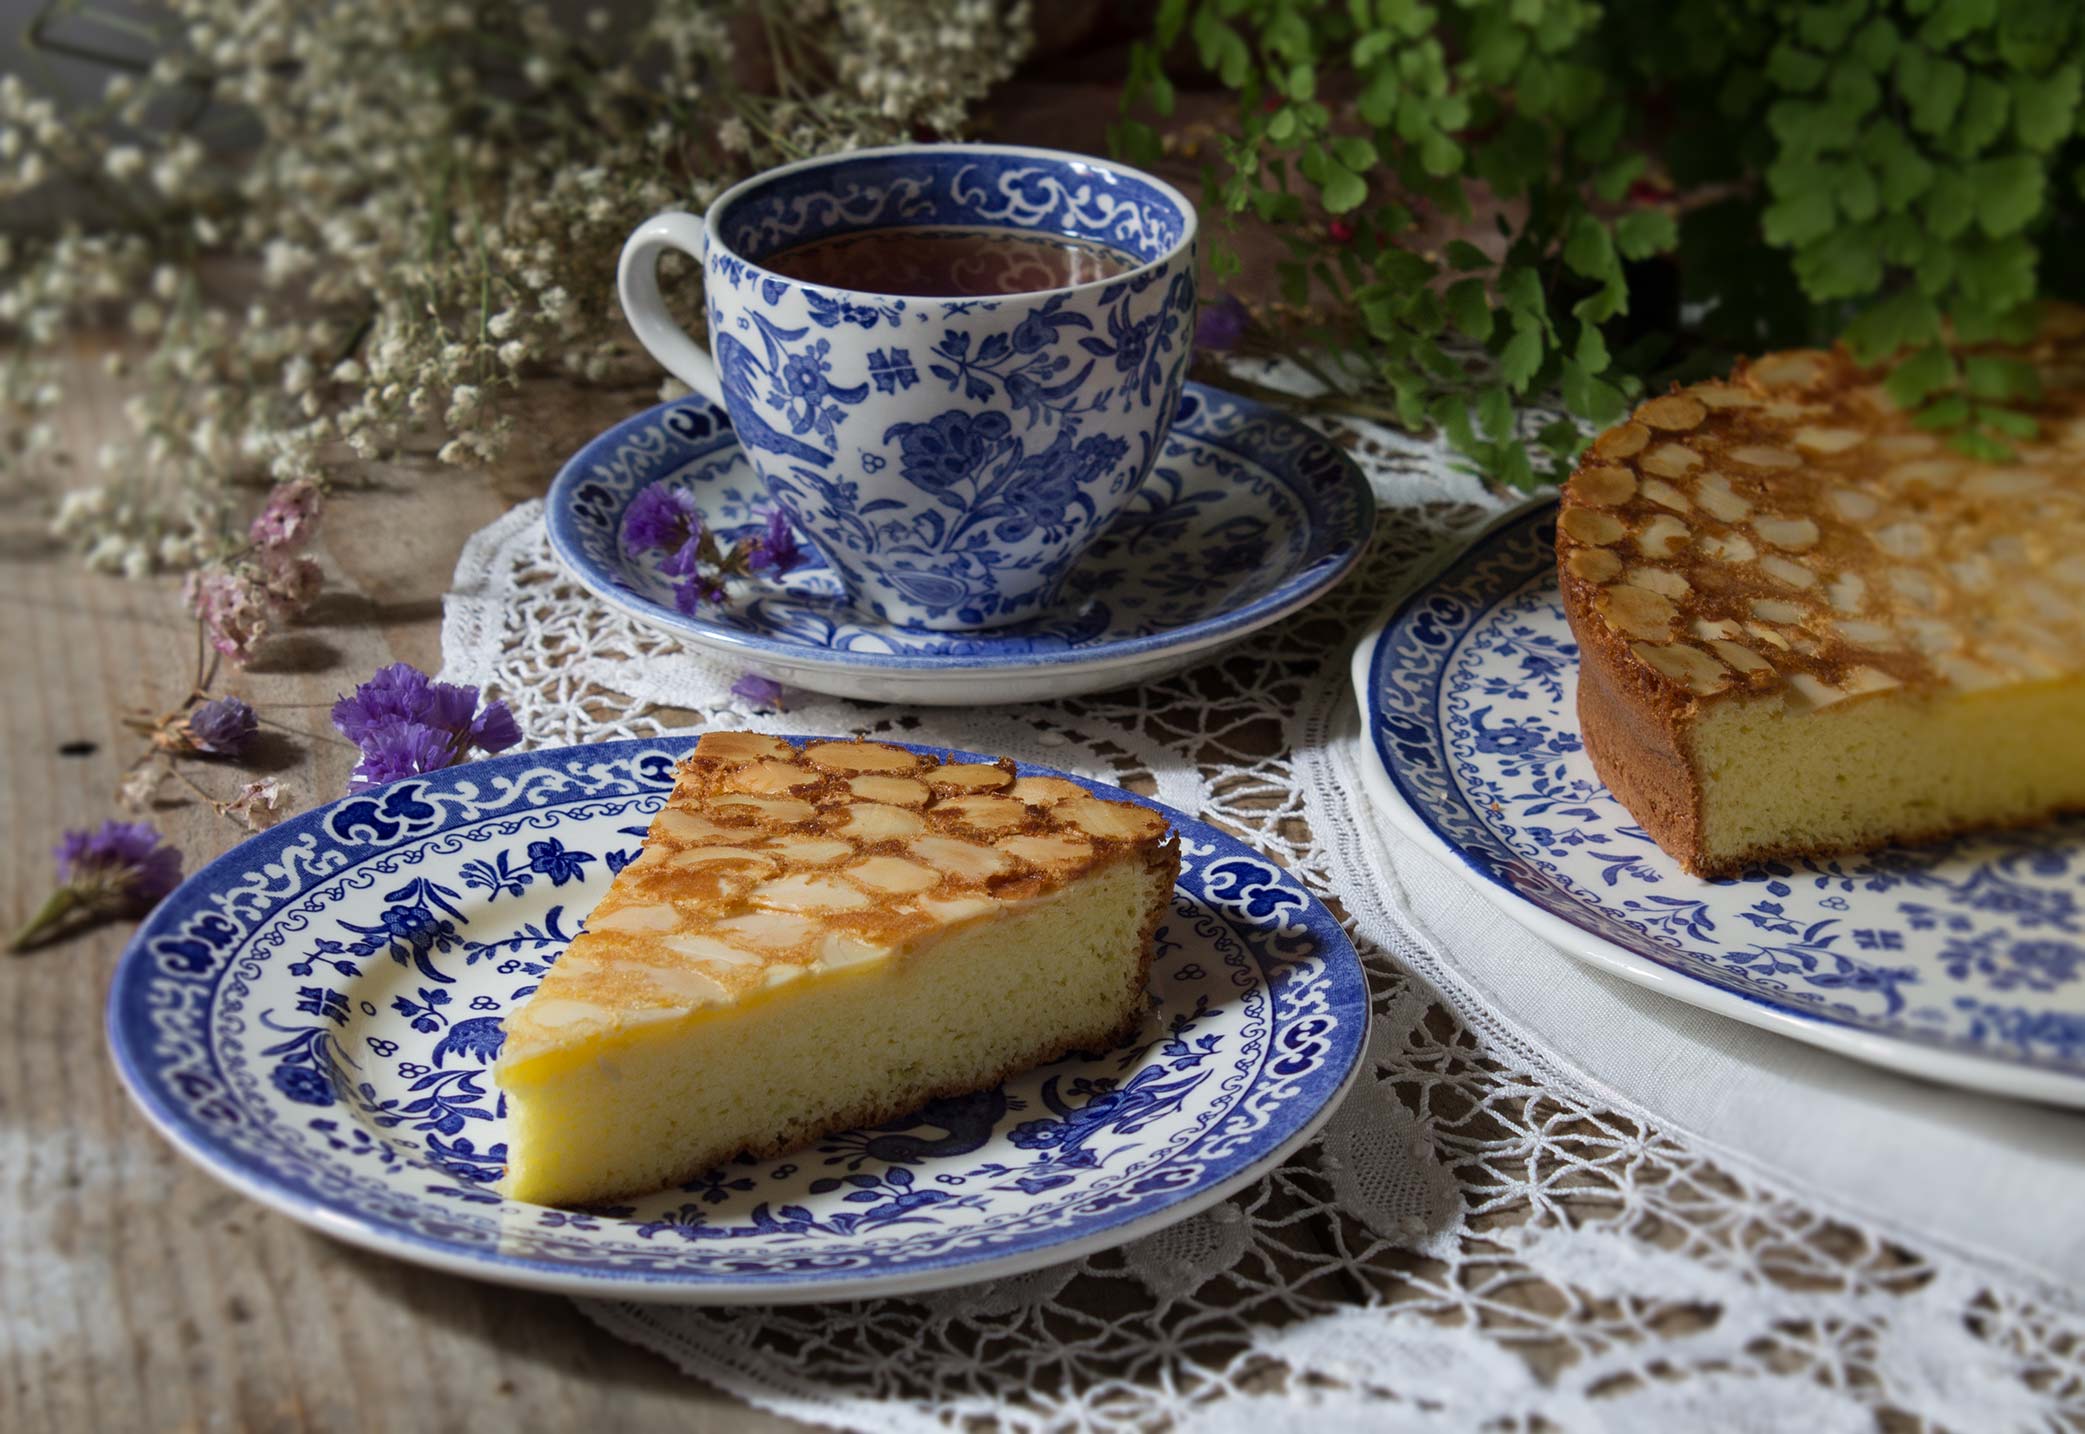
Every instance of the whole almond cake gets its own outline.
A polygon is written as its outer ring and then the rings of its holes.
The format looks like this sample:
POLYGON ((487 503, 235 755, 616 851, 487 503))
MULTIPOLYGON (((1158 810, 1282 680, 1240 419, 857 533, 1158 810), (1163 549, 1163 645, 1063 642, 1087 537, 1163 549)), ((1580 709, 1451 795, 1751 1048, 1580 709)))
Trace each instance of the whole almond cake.
POLYGON ((1973 460, 1915 424, 1845 352, 1792 351, 1742 364, 1732 377, 1657 396, 1594 442, 1564 491, 1556 541, 1564 605, 1581 653, 1579 709, 1585 745, 1602 779, 1662 848, 1699 876, 1729 875, 1763 859, 1844 852, 2038 820, 2085 807, 2085 314, 2057 312, 2036 342, 2007 355, 2031 361, 2041 373, 2040 435, 2006 461, 1973 460))
POLYGON ((698 741, 636 859, 621 871, 577 938, 506 1024, 497 1074, 510 1117, 505 1193, 516 1200, 573 1205, 649 1191, 692 1177, 738 1154, 774 1155, 834 1131, 890 1120, 931 1099, 976 1091, 1074 1050, 1108 1050, 1141 1021, 1154 937, 1179 873, 1178 846, 1161 815, 1138 805, 1099 799, 1068 779, 1018 776, 1011 762, 949 763, 876 741, 792 743, 746 732, 711 732, 698 741))

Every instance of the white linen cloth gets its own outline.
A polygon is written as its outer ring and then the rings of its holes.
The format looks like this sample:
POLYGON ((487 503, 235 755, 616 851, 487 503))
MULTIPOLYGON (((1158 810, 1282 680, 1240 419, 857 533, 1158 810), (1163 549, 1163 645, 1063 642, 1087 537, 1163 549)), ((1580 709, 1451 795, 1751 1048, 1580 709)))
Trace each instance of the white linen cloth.
POLYGON ((802 732, 861 730, 998 752, 1153 787, 1159 799, 1225 825, 1284 861, 1343 914, 1368 965, 1376 1003, 1369 1072, 1318 1141, 1249 1193, 1128 1248, 1020 1277, 906 1301, 721 1310, 585 1303, 596 1321, 762 1407, 851 1430, 940 1430, 974 1420, 1023 1429, 1529 1428, 1870 1430, 1888 1409, 1964 1430, 2038 1429, 2085 1418, 2085 1119, 1927 1087, 1666 1002, 1585 968, 1514 926, 1430 856, 1385 832, 1366 809, 1346 655, 1389 598, 1498 505, 1436 449, 1378 430, 1347 431, 1386 506, 1368 563, 1330 598, 1209 663, 1146 688, 1018 709, 896 709, 799 694, 787 714, 756 714, 727 690, 736 672, 692 657, 575 588, 548 555, 539 504, 518 508, 473 538, 460 561, 444 627, 445 678, 490 685, 537 745, 642 735, 694 723, 802 732))

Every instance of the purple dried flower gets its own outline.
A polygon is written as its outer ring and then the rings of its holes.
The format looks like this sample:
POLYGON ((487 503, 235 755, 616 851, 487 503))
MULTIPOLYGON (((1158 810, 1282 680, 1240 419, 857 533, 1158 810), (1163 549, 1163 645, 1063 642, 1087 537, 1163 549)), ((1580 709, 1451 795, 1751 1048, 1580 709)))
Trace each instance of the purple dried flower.
POLYGON ((1214 352, 1223 352, 1235 348, 1244 336, 1250 323, 1249 313, 1243 303, 1232 295, 1226 294, 1201 306, 1197 316, 1195 344, 1197 348, 1214 352))
POLYGON ((660 550, 673 551, 693 542, 702 533, 702 520, 691 493, 660 483, 646 488, 634 498, 624 516, 622 534, 625 545, 635 551, 660 550))
POLYGON ((315 485, 306 479, 278 485, 270 494, 261 512, 250 525, 249 538, 254 546, 287 554, 305 546, 316 533, 322 497, 315 485))
POLYGON ((181 880, 182 858, 149 823, 108 820, 96 831, 76 830, 65 832, 53 850, 60 886, 13 939, 13 948, 21 951, 69 921, 142 913, 160 902, 181 880))
POLYGON ((751 571, 775 578, 784 576, 806 561, 806 555, 797 540, 787 516, 778 508, 769 512, 764 533, 753 541, 747 563, 751 571))
POLYGON ((727 591, 721 579, 713 575, 698 572, 676 586, 674 592, 676 609, 685 615, 695 616, 704 604, 722 604, 727 596, 727 591))
POLYGON ((199 753, 234 758, 242 756, 258 731, 258 719, 253 709, 238 697, 223 697, 206 701, 190 712, 183 725, 189 746, 199 753))
POLYGON ((732 693, 759 708, 776 711, 785 710, 783 689, 780 684, 769 678, 753 673, 747 673, 736 680, 730 689, 732 693))
POLYGON ((404 776, 438 770, 458 763, 474 749, 490 753, 504 750, 520 741, 520 731, 506 705, 495 699, 480 707, 478 687, 437 682, 409 664, 399 663, 383 668, 333 706, 334 725, 361 749, 364 757, 351 779, 350 790, 360 790, 404 776))

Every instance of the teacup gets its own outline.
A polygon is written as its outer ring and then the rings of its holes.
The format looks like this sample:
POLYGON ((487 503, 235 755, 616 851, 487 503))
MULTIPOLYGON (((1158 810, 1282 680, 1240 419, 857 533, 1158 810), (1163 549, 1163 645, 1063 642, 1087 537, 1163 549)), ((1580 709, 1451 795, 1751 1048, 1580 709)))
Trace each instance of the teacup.
POLYGON ((944 630, 988 628, 1032 616, 1052 604, 1079 556, 1124 509, 1156 460, 1174 414, 1189 355, 1195 299, 1195 210, 1175 188, 1135 170, 1087 156, 1006 145, 935 144, 867 150, 788 165, 726 190, 702 218, 674 211, 647 220, 624 246, 618 275, 623 306, 640 340, 669 371, 724 410, 773 500, 826 557, 856 605, 891 623, 944 630), (870 292, 787 277, 762 265, 824 240, 894 230, 1035 249, 1034 235, 1112 254, 1109 277, 1033 290, 945 296, 870 292), (659 296, 657 261, 670 248, 701 261, 712 356, 675 323, 659 296))

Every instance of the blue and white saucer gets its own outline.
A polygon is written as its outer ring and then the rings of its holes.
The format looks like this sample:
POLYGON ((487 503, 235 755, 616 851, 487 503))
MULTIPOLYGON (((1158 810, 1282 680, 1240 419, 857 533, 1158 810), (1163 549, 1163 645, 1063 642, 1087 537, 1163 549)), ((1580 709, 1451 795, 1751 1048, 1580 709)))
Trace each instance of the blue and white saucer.
POLYGON ((2085 1107, 2085 821, 1840 859, 1771 862, 1729 881, 1692 878, 1663 853, 1600 782, 1582 748, 1576 709, 1577 652, 1556 589, 1553 505, 1512 514, 1406 601, 1355 656, 1354 675, 1374 763, 1364 765, 1372 799, 1406 832, 1450 856, 1503 911, 1573 955, 1679 1000, 1886 1067, 1967 1088, 2085 1107))
POLYGON ((564 565, 589 591, 647 623, 672 630, 686 643, 789 686, 862 699, 936 705, 1040 701, 1138 683, 1183 667, 1314 601, 1338 582, 1360 557, 1374 524, 1374 499, 1362 474, 1340 448, 1277 409, 1191 382, 1157 464, 1130 508, 1076 567, 1053 614, 977 634, 933 632, 882 624, 849 608, 836 577, 819 556, 783 579, 734 581, 728 602, 690 617, 678 611, 655 552, 630 553, 620 539, 623 513, 638 491, 665 480, 691 491, 708 525, 727 541, 757 529, 767 500, 722 411, 695 397, 641 412, 589 442, 559 473, 545 505, 551 545, 564 565))
MULTIPOLYGON (((883 1126, 835 1136, 778 1160, 740 1160, 672 1190, 581 1213, 506 1201, 493 1190, 505 1158, 505 1110, 491 1073, 505 1013, 531 991, 640 842, 692 737, 630 741, 513 755, 409 779, 306 813, 234 849, 185 883, 145 921, 118 968, 108 1002, 108 1033, 120 1074, 152 1123, 185 1154, 240 1191, 336 1238, 447 1271, 574 1294, 701 1303, 810 1301, 934 1290, 1074 1259, 1179 1221, 1257 1179, 1309 1140, 1360 1068, 1370 1014, 1365 975, 1339 923, 1286 871, 1215 829, 1160 806, 1179 834, 1184 864, 1171 915, 1158 929, 1148 1020, 1130 1045, 1041 1067, 980 1096, 935 1103, 883 1126)), ((1079 777, 1101 796, 1141 800, 1079 777)))

